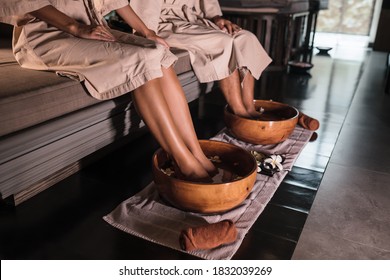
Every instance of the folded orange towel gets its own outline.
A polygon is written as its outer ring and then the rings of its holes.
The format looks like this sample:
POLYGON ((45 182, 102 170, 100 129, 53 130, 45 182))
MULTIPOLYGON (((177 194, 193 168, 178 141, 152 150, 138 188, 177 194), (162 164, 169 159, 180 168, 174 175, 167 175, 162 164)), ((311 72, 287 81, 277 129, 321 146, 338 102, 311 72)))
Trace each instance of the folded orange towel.
POLYGON ((210 249, 215 248, 223 244, 231 243, 235 241, 237 237, 237 232, 236 228, 234 224, 231 220, 224 220, 217 223, 196 227, 188 228, 182 231, 179 239, 181 248, 186 251, 191 251, 199 249, 210 249))
POLYGON ((304 128, 310 130, 314 131, 318 129, 320 125, 319 121, 301 112, 299 112, 298 120, 298 124, 304 128))

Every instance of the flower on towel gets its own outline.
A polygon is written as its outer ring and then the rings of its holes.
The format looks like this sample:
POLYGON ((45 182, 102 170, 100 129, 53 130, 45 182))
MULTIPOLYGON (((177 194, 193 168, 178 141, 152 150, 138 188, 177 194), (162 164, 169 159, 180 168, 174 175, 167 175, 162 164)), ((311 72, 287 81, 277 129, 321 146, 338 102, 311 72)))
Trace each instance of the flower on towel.
POLYGON ((261 166, 261 162, 257 162, 257 173, 260 173, 262 171, 261 166))
POLYGON ((263 165, 266 169, 276 170, 275 169, 279 171, 283 170, 283 168, 282 164, 283 160, 282 156, 278 155, 271 155, 271 156, 265 159, 264 158, 263 165))
POLYGON ((283 170, 283 168, 282 164, 284 160, 284 158, 280 155, 273 154, 268 156, 260 152, 254 151, 250 151, 256 160, 257 164, 257 173, 263 174, 269 176, 271 176, 276 172, 283 170))
POLYGON ((267 157, 263 154, 258 152, 253 150, 254 151, 250 151, 250 152, 254 157, 257 163, 257 173, 260 173, 262 171, 261 167, 263 159, 264 159, 267 157))

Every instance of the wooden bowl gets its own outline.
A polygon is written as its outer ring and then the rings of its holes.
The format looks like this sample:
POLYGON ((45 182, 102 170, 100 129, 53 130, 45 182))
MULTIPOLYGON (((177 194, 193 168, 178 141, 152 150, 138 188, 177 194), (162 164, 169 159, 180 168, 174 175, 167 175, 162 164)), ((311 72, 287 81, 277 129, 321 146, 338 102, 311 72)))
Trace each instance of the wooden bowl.
POLYGON ((256 109, 264 108, 263 116, 265 120, 259 119, 261 120, 243 118, 233 114, 230 108, 226 105, 224 112, 224 120, 227 127, 236 138, 248 143, 265 145, 270 144, 274 144, 282 142, 287 139, 294 129, 298 121, 299 111, 290 105, 272 101, 260 100, 254 100, 256 109))
POLYGON ((290 61, 289 63, 288 61, 289 70, 290 72, 297 73, 307 73, 313 66, 313 64, 305 62, 294 61, 290 61))
POLYGON ((183 210, 201 213, 217 213, 229 210, 237 206, 242 203, 251 191, 255 182, 257 171, 257 163, 253 156, 247 151, 237 146, 220 141, 206 140, 200 140, 200 145, 206 156, 211 157, 218 156, 222 162, 230 167, 240 177, 233 181, 222 183, 202 183, 182 180, 173 176, 169 176, 162 171, 162 167, 169 161, 167 153, 161 149, 157 150, 153 156, 152 164, 154 180, 157 186, 158 192, 163 199, 178 208, 183 210))

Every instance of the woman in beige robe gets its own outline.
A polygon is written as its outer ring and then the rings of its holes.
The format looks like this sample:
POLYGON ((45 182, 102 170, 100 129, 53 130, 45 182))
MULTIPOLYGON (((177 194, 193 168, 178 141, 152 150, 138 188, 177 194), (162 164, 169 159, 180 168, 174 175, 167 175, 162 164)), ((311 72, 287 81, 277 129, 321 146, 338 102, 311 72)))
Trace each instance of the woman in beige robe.
POLYGON ((253 101, 255 79, 259 79, 262 72, 269 64, 271 60, 259 42, 255 35, 248 31, 242 30, 238 26, 223 18, 218 0, 131 0, 130 4, 148 27, 156 31, 158 35, 165 39, 170 46, 188 50, 190 54, 192 66, 198 78, 202 82, 219 81, 220 87, 229 105, 236 114, 245 117, 256 117, 260 114, 255 110, 253 101))
POLYGON ((72 77, 82 81, 90 94, 98 99, 109 99, 133 91, 133 99, 141 116, 164 150, 172 156, 182 173, 189 178, 202 179, 208 177, 210 172, 215 172, 215 167, 203 153, 195 133, 185 96, 172 66, 177 59, 167 48, 166 42, 145 26, 128 4, 126 0, 0 0, 0 21, 16 25, 14 30, 13 51, 16 59, 23 68, 55 71, 60 74, 72 77), (143 40, 151 47, 141 47, 131 43, 132 35, 115 31, 107 27, 103 16, 114 9, 129 25, 137 29, 146 39, 143 40))

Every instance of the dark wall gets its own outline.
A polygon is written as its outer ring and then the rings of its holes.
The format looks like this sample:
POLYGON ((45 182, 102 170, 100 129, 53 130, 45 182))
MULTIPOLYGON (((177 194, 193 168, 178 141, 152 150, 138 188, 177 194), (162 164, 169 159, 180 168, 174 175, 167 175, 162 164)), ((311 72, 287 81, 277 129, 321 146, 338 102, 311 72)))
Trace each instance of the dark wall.
POLYGON ((383 0, 382 8, 379 21, 378 23, 378 27, 376 37, 373 46, 373 50, 379 51, 390 52, 390 37, 388 29, 389 29, 390 25, 390 0, 383 0))
POLYGON ((390 1, 388 0, 383 0, 382 5, 382 9, 390 9, 390 1))

